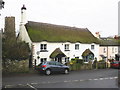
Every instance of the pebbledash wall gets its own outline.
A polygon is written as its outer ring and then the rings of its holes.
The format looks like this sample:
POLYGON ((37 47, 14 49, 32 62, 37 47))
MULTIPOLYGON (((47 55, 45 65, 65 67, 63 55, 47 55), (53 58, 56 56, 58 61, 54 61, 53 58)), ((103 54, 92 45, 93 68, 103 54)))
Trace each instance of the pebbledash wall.
MULTIPOLYGON (((35 42, 32 43, 33 47, 33 66, 35 63, 35 59, 36 61, 36 65, 37 65, 41 62, 41 58, 47 58, 47 61, 50 61, 51 60, 50 56, 53 51, 57 48, 61 48, 60 49, 66 56, 67 57, 69 57, 69 62, 72 58, 79 57, 79 59, 82 59, 82 56, 81 56, 83 52, 87 49, 89 49, 94 53, 94 57, 96 57, 98 61, 99 53, 99 44, 94 44, 96 43, 89 44, 75 43, 66 42, 60 43, 61 42, 55 43, 54 43, 43 41, 44 42, 40 42, 34 43, 35 42), (40 45, 43 44, 47 44, 47 52, 40 52, 40 45), (69 44, 69 51, 65 51, 65 44, 69 44), (79 44, 79 50, 75 50, 75 44, 79 44), (94 49, 91 49, 91 45, 94 45, 94 49), (37 58, 38 57, 40 58, 37 58)), ((63 57, 62 59, 62 63, 65 63, 65 57, 63 57)))

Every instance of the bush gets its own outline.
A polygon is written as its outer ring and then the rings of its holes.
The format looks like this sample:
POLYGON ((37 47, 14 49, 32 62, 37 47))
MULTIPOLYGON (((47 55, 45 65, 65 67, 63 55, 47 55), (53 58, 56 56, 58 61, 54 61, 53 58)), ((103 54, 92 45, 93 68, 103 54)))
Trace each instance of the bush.
POLYGON ((78 70, 91 69, 91 64, 87 63, 89 64, 85 64, 83 59, 74 58, 70 60, 72 61, 69 63, 71 63, 70 66, 70 70, 78 70))
POLYGON ((74 63, 72 64, 78 63, 83 64, 84 62, 83 61, 85 60, 77 58, 73 58, 72 60, 71 58, 71 63, 74 63))

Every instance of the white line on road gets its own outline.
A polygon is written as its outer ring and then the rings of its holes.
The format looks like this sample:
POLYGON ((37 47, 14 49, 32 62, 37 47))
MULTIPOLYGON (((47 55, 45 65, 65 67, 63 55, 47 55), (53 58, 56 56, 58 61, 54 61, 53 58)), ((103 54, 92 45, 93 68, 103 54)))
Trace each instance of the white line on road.
POLYGON ((80 80, 74 80, 72 81, 78 82, 80 80))
POLYGON ((88 79, 89 81, 94 79, 88 79))
POLYGON ((86 81, 84 80, 78 80, 81 81, 86 81))
POLYGON ((98 79, 92 79, 95 80, 100 80, 98 79))
POLYGON ((66 82, 72 82, 70 81, 63 81, 66 82))
POLYGON ((27 85, 35 90, 38 90, 36 88, 31 85, 27 83, 27 85))
POLYGON ((39 84, 37 83, 30 83, 33 84, 39 84))

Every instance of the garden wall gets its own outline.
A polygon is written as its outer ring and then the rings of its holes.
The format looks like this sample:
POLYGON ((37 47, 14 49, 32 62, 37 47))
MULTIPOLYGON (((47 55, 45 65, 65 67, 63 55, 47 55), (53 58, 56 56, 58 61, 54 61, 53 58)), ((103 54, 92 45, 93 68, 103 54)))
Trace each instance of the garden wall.
POLYGON ((90 61, 89 63, 82 63, 84 64, 79 63, 69 64, 67 65, 70 66, 70 70, 74 71, 75 70, 84 70, 97 69, 104 69, 109 67, 106 67, 106 63, 105 62, 101 62, 93 63, 93 65, 90 61))
POLYGON ((29 60, 22 60, 20 61, 16 60, 14 61, 8 60, 4 62, 1 63, 3 64, 2 67, 2 71, 3 73, 16 72, 29 72, 29 60))

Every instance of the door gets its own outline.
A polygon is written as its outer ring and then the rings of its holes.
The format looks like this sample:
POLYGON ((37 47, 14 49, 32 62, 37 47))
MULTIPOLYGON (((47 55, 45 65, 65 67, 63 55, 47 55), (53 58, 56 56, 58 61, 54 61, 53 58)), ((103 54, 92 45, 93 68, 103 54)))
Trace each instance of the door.
POLYGON ((60 56, 58 59, 58 62, 62 63, 62 58, 60 56))
POLYGON ((64 64, 63 66, 60 62, 56 62, 57 71, 64 71, 64 66, 63 68, 64 64))

